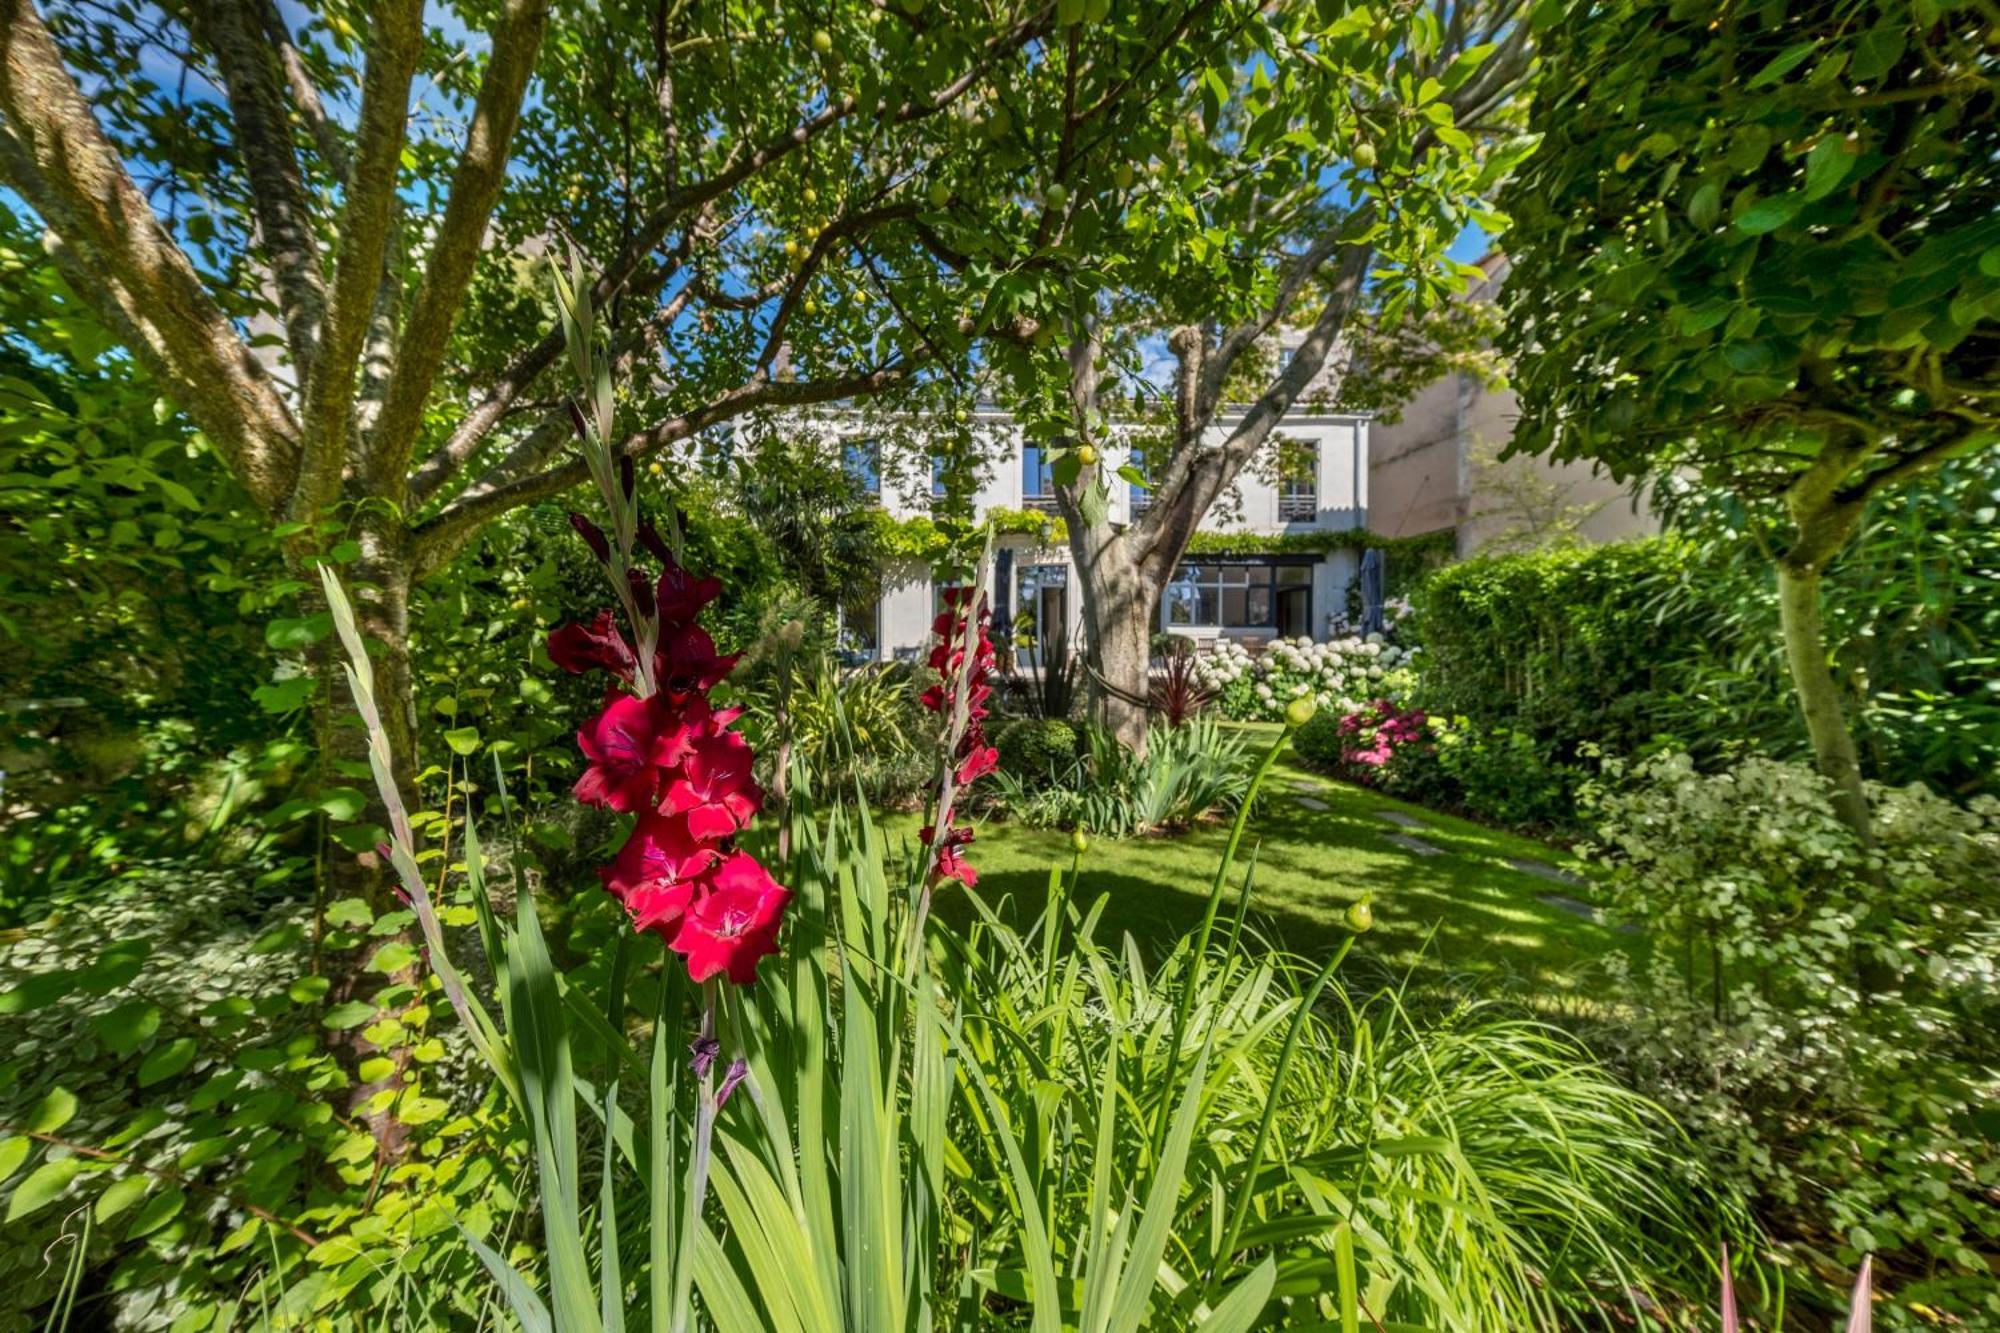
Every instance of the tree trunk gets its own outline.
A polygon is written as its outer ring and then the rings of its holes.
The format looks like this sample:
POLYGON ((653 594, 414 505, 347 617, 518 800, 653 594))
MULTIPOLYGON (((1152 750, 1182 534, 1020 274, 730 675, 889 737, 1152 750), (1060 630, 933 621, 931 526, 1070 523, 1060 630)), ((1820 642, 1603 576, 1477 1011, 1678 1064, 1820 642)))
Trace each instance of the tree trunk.
POLYGON ((1866 847, 1874 845, 1856 747, 1843 712, 1839 691, 1830 667, 1825 640, 1820 593, 1822 563, 1787 556, 1778 562, 1777 575, 1780 619, 1786 656, 1803 719, 1814 750, 1817 768, 1833 787, 1835 810, 1866 847))
POLYGON ((1070 525, 1084 612, 1087 658, 1092 669, 1091 696, 1098 719, 1122 746, 1143 755, 1146 741, 1153 592, 1138 563, 1131 558, 1121 537, 1098 541, 1078 524, 1070 525))
MULTIPOLYGON (((408 639, 408 607, 413 575, 405 538, 387 525, 355 534, 363 547, 361 557, 341 571, 362 634, 371 646, 375 697, 390 744, 394 779, 408 806, 417 809, 415 750, 416 713, 408 639)), ((368 967, 376 953, 393 943, 415 944, 415 934, 408 928, 386 935, 366 935, 353 947, 324 951, 319 964, 331 983, 325 1000, 329 1007, 357 1000, 373 1004, 386 992, 386 1000, 369 1022, 329 1032, 329 1045, 355 1081, 347 1096, 349 1112, 368 1124, 378 1143, 378 1160, 391 1163, 403 1153, 408 1135, 392 1103, 372 1110, 369 1104, 382 1091, 400 1086, 409 1062, 409 1040, 389 1040, 378 1046, 364 1034, 377 1023, 405 1012, 418 998, 408 989, 420 976, 415 963, 385 975, 368 967), (364 1083, 357 1072, 361 1063, 379 1057, 389 1060, 390 1072, 364 1083)), ((389 818, 368 771, 367 738, 352 705, 338 642, 330 635, 320 643, 320 670, 330 677, 316 732, 328 784, 353 786, 368 796, 357 827, 388 828, 389 818)), ((357 852, 330 842, 320 877, 320 905, 359 898, 376 918, 404 909, 392 870, 372 848, 357 852)))

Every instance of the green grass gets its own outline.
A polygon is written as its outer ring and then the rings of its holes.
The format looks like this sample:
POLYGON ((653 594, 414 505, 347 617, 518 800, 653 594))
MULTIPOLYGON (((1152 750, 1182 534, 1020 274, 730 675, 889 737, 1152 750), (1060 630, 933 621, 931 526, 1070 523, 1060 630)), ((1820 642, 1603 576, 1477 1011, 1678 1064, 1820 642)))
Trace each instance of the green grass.
MULTIPOLYGON (((1500 984, 1542 1010, 1587 1007, 1594 964, 1610 951, 1635 948, 1636 939, 1541 900, 1551 893, 1589 900, 1591 889, 1559 885, 1512 867, 1509 857, 1531 858, 1580 872, 1583 868, 1559 848, 1418 807, 1309 772, 1288 752, 1275 768, 1247 833, 1224 918, 1232 911, 1243 864, 1255 848, 1256 871, 1249 912, 1250 928, 1273 946, 1309 957, 1322 956, 1347 934, 1340 918, 1349 905, 1372 894, 1375 923, 1345 970, 1350 979, 1365 979, 1371 964, 1383 974, 1409 977, 1416 990, 1448 990, 1464 980, 1500 984), (1444 854, 1424 857, 1388 839, 1397 832, 1414 832, 1444 854), (1402 811, 1425 821, 1425 830, 1403 830, 1379 816, 1382 811, 1402 811), (1320 812, 1299 804, 1299 796, 1313 796, 1331 808, 1320 812)), ((1198 923, 1228 829, 1214 824, 1176 836, 1094 841, 1085 858, 1078 900, 1085 905, 1108 893, 1100 937, 1112 942, 1128 931, 1144 946, 1161 947, 1198 923)), ((979 892, 991 904, 1009 901, 1016 922, 1031 920, 1043 905, 1050 866, 1070 864, 1069 834, 988 819, 981 822, 969 857, 980 873, 979 892)), ((947 892, 937 909, 959 926, 971 918, 970 908, 947 892)), ((892 838, 914 839, 918 819, 894 815, 885 822, 892 838)), ((1276 737, 1276 726, 1255 727, 1259 744, 1276 737)))

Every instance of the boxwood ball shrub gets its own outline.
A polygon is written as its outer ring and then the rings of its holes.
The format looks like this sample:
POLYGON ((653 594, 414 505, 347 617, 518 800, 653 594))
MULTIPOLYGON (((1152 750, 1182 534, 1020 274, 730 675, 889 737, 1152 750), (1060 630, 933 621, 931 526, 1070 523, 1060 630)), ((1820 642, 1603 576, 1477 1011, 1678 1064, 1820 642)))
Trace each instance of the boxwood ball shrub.
POLYGON ((1028 784, 1050 781, 1075 762, 1078 755, 1078 733, 1069 723, 1057 719, 1021 718, 1007 725, 995 738, 994 745, 999 752, 1000 770, 1028 784))

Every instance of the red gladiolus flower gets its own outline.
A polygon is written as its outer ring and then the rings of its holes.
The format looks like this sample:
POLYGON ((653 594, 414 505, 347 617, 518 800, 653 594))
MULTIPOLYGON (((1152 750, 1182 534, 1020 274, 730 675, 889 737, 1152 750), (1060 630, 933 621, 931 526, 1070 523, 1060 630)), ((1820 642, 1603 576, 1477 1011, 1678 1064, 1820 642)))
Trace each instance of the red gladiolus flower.
POLYGON ((717 656, 712 637, 696 624, 664 631, 657 659, 657 675, 661 690, 683 697, 707 691, 733 671, 739 655, 717 656))
POLYGON ((697 838, 718 840, 742 830, 761 807, 762 792, 752 778, 753 755, 746 740, 735 732, 718 732, 695 743, 680 764, 679 775, 667 783, 659 807, 662 813, 685 815, 691 833, 697 838))
MULTIPOLYGON (((656 639, 654 679, 659 691, 646 698, 618 693, 577 735, 588 764, 574 791, 579 800, 639 814, 636 825, 611 864, 598 871, 608 891, 618 898, 638 930, 659 932, 683 956, 696 983, 724 974, 740 985, 752 983, 760 959, 776 951, 776 939, 790 895, 751 856, 727 844, 762 807, 750 746, 729 729, 741 710, 713 710, 706 693, 733 669, 737 657, 718 655, 713 638, 696 621, 723 589, 716 579, 694 577, 676 562, 656 532, 647 526, 637 535, 664 567, 656 583, 637 570, 628 570, 642 638, 656 639)), ((607 610, 585 625, 567 626, 550 636, 551 657, 572 672, 604 668, 631 685, 637 673, 637 657, 607 610)), ((582 519, 575 526, 601 560, 607 555, 603 534, 582 519)))
POLYGON ((643 700, 633 695, 620 695, 578 733, 578 744, 590 763, 573 788, 578 801, 626 812, 647 809, 654 804, 662 784, 662 771, 679 763, 694 748, 693 730, 659 694, 643 700))
POLYGON ((599 610, 587 625, 569 624, 551 632, 548 639, 548 650, 552 661, 569 672, 579 674, 595 669, 604 670, 630 683, 638 666, 636 655, 617 628, 611 610, 599 610))
POLYGON ((791 892, 776 883, 762 865, 746 852, 734 852, 707 876, 707 887, 684 913, 670 947, 686 957, 691 980, 700 983, 724 973, 737 985, 753 984, 759 960, 777 951, 776 936, 791 892))
MULTIPOLYGON (((935 870, 940 879, 956 879, 968 888, 976 887, 977 869, 964 860, 960 849, 974 840, 974 831, 968 826, 957 826, 949 830, 936 848, 935 870)), ((935 841, 935 827, 926 825, 920 832, 920 840, 928 847, 935 841)))
POLYGON ((664 628, 692 625, 703 609, 717 598, 723 589, 720 581, 712 577, 695 577, 669 557, 665 561, 654 591, 658 617, 664 628))
POLYGON ((634 913, 642 893, 670 887, 694 879, 713 866, 722 853, 714 844, 693 835, 684 817, 654 813, 643 814, 611 866, 598 871, 607 888, 634 913))
POLYGON ((962 754, 956 773, 956 781, 961 786, 966 786, 998 767, 998 754, 996 748, 985 743, 985 738, 975 725, 967 734, 967 744, 961 746, 962 754))

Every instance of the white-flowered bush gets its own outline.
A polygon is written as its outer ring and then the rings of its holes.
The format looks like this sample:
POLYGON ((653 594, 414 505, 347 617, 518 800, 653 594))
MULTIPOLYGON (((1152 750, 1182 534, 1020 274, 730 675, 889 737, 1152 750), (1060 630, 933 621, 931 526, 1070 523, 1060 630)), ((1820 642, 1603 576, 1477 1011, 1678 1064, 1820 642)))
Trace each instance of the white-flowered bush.
POLYGON ((1401 705, 1416 685, 1415 649, 1399 647, 1380 634, 1346 636, 1319 643, 1306 637, 1274 640, 1256 657, 1236 641, 1224 640, 1197 660, 1196 671, 1201 684, 1217 692, 1217 705, 1227 717, 1239 720, 1278 719, 1291 699, 1311 694, 1322 710, 1355 711, 1372 700, 1385 699, 1401 705))

